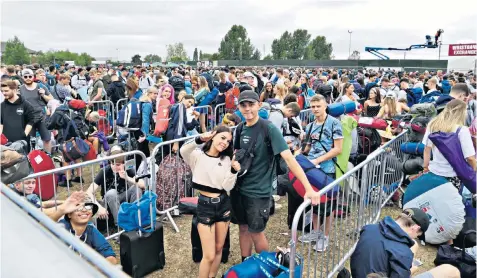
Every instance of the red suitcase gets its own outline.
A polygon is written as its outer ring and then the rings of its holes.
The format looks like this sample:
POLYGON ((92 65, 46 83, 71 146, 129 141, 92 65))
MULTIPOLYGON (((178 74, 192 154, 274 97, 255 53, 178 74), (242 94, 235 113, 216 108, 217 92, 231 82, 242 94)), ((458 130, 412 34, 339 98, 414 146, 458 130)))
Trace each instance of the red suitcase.
POLYGON ((89 145, 90 148, 89 151, 82 159, 83 161, 87 161, 96 159, 97 157, 96 152, 94 148, 92 143, 87 140, 83 140, 89 145))
MULTIPOLYGON (((41 197, 42 201, 49 200, 54 197, 55 190, 54 186, 57 185, 56 178, 56 174, 51 174, 37 178, 36 183, 36 187, 34 193, 41 197)), ((32 167, 34 173, 37 173, 55 169, 54 161, 44 152, 40 150, 33 150, 28 154, 28 158, 32 167)))

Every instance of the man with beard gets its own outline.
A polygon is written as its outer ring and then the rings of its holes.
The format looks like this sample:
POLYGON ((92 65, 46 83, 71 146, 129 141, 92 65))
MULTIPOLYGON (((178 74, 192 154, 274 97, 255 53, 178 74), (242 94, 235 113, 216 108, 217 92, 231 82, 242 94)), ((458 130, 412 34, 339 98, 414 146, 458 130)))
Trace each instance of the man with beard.
POLYGON ((16 82, 12 80, 8 80, 1 83, 1 91, 6 100, 0 105, 0 133, 4 134, 10 142, 13 142, 21 140, 28 142, 27 138, 35 123, 38 119, 35 115, 34 107, 19 94, 18 93, 18 86, 16 82))
MULTIPOLYGON (((46 109, 46 105, 49 101, 53 99, 52 95, 44 88, 40 88, 36 82, 33 82, 33 78, 34 76, 32 70, 28 69, 24 69, 22 72, 22 76, 24 81, 24 85, 20 86, 20 94, 22 98, 30 103, 33 107, 36 114, 41 115, 41 119, 45 119, 46 109)), ((43 142, 44 149, 47 153, 51 153, 51 133, 46 126, 45 121, 42 120, 35 123, 31 129, 30 136, 35 136, 37 131, 39 131, 41 138, 43 142)))

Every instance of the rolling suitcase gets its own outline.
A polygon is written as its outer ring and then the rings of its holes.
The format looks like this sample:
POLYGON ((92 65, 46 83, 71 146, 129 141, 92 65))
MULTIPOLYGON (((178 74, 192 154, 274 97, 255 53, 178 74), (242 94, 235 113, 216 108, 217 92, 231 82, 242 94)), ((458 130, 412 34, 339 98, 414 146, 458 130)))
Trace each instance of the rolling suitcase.
MULTIPOLYGON (((42 176, 36 179, 36 187, 34 193, 41 197, 42 201, 49 200, 54 197, 55 191, 55 185, 57 185, 56 176, 55 174, 49 174, 51 175, 42 176)), ((55 169, 54 163, 51 157, 50 157, 44 152, 40 150, 32 150, 28 155, 28 159, 32 168, 34 173, 37 173, 55 169)))
MULTIPOLYGON (((202 250, 200 238, 197 228, 198 220, 197 222, 197 217, 195 214, 192 219, 191 235, 192 253, 192 257, 193 261, 197 263, 201 261, 202 259, 202 250)), ((230 229, 229 229, 226 236, 222 254, 221 262, 223 263, 227 263, 230 252, 230 229)))
POLYGON ((137 231, 125 232, 120 235, 120 254, 121 264, 125 272, 133 277, 143 277, 150 273, 159 269, 163 269, 165 264, 164 241, 163 228, 162 223, 158 221, 155 226, 155 230, 149 233, 143 233, 141 237, 137 231))

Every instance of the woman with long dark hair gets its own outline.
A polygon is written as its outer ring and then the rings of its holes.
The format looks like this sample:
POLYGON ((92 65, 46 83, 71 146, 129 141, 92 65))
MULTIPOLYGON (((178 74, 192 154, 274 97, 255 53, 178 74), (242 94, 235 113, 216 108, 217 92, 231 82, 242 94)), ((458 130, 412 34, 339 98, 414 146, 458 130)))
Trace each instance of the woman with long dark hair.
POLYGON ((263 88, 263 89, 260 95, 260 101, 263 102, 270 98, 272 98, 275 96, 274 91, 274 87, 272 83, 273 82, 269 82, 271 81, 267 82, 263 88))
POLYGON ((197 215, 198 223, 197 227, 201 241, 203 257, 199 267, 199 277, 203 278, 216 277, 222 255, 222 251, 231 218, 231 202, 227 192, 233 188, 236 182, 237 174, 240 170, 240 165, 233 157, 232 131, 227 127, 223 126, 219 126, 212 132, 208 132, 199 136, 193 141, 182 146, 180 152, 184 160, 191 168, 193 175, 192 179, 194 188, 200 192, 197 209, 197 215))
POLYGON ((381 97, 380 92, 378 87, 375 87, 371 89, 369 93, 368 100, 365 101, 364 106, 364 112, 367 117, 373 117, 377 116, 381 108, 381 97))

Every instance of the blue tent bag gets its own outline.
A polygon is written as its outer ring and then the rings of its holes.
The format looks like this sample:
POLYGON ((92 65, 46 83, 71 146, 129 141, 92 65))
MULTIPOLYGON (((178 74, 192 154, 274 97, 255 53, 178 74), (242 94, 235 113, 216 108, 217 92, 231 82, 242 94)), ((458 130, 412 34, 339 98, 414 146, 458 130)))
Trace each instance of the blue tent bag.
MULTIPOLYGON (((301 155, 296 156, 296 160, 305 172, 307 178, 311 185, 321 190, 322 189, 335 180, 329 176, 319 168, 317 168, 306 156, 299 154, 301 155)), ((328 197, 332 197, 339 192, 340 185, 338 183, 333 189, 328 191, 327 194, 328 197)))
MULTIPOLYGON (((289 277, 290 273, 288 268, 284 266, 279 264, 278 260, 275 252, 268 252, 264 251, 259 254, 254 254, 243 262, 237 265, 233 266, 228 270, 226 272, 223 277, 226 278, 234 278, 238 277, 243 278, 260 278, 277 277, 282 278, 289 277), (274 276, 272 275, 280 269, 280 273, 274 276)), ((298 255, 298 263, 295 264, 295 273, 294 277, 298 278, 302 276, 302 269, 303 259, 298 255)))
POLYGON ((422 155, 424 151, 425 147, 426 146, 422 143, 410 142, 406 142, 401 144, 400 149, 403 153, 407 154, 416 155, 422 155))
POLYGON ((133 203, 129 203, 125 202, 121 204, 119 209, 118 216, 118 226, 125 230, 126 232, 133 231, 141 230, 143 232, 153 232, 156 222, 156 205, 157 195, 150 191, 145 191, 141 198, 133 203), (138 211, 140 211, 141 225, 139 223, 138 211), (148 225, 152 227, 148 231, 142 227, 147 227, 148 225), (152 211, 152 220, 153 222, 151 226, 151 213, 152 211))
POLYGON ((344 101, 342 102, 338 102, 328 105, 328 114, 334 117, 337 117, 342 115, 354 112, 356 109, 356 103, 352 101, 344 101))

